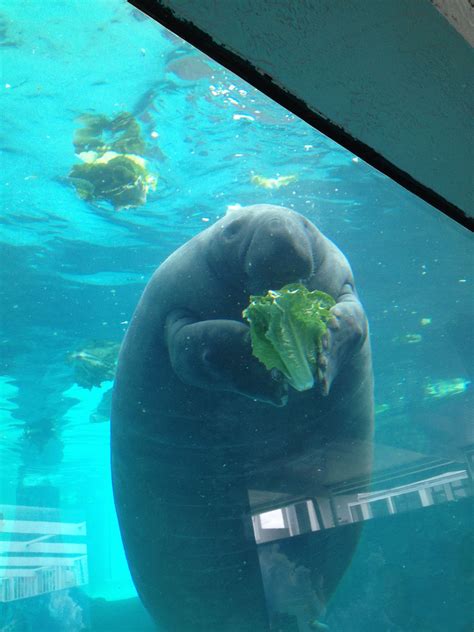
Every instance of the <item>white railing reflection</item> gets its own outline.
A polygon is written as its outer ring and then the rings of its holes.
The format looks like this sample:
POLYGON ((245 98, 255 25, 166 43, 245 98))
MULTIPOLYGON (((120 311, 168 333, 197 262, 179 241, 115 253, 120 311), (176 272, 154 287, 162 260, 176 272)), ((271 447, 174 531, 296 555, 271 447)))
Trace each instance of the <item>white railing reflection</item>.
POLYGON ((58 510, 39 507, 21 507, 9 505, 0 506, 0 602, 12 601, 67 588, 84 585, 88 582, 87 553, 86 535, 87 536, 86 522, 67 522, 62 520, 58 510))
POLYGON ((353 522, 389 515, 445 502, 459 499, 470 495, 468 474, 466 470, 449 472, 413 483, 369 493, 357 494, 357 502, 348 502, 348 508, 353 522))
POLYGON ((446 472, 403 485, 396 485, 372 492, 361 492, 335 493, 326 497, 317 497, 270 508, 263 512, 255 513, 252 517, 255 539, 258 544, 290 537, 301 534, 391 515, 452 501, 460 500, 473 494, 472 483, 468 471, 464 469, 446 472))

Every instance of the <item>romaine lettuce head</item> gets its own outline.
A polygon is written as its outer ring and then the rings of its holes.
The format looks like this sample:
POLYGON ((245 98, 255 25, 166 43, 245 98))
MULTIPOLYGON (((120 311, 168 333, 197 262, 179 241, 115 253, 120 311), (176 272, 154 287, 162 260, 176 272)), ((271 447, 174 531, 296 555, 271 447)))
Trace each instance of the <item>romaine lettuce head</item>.
POLYGON ((316 370, 317 356, 321 349, 321 339, 327 328, 326 324, 330 317, 330 309, 336 302, 330 295, 317 290, 309 291, 303 284, 295 283, 286 285, 278 291, 270 290, 266 296, 251 296, 249 305, 243 312, 243 317, 249 321, 253 354, 263 363, 268 370, 275 368, 281 371, 296 390, 303 391, 313 387, 316 370))

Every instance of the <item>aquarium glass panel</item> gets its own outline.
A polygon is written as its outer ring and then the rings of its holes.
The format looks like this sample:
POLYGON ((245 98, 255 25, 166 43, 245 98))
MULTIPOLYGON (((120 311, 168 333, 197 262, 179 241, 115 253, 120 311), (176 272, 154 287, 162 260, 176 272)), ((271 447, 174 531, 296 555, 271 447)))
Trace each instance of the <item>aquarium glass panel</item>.
POLYGON ((1 86, 0 353, 0 630, 10 632, 308 632, 312 630, 412 632, 472 631, 473 345, 473 259, 471 234, 122 0, 2 2, 0 21, 2 64, 1 86), (137 314, 133 312, 157 267, 137 314))

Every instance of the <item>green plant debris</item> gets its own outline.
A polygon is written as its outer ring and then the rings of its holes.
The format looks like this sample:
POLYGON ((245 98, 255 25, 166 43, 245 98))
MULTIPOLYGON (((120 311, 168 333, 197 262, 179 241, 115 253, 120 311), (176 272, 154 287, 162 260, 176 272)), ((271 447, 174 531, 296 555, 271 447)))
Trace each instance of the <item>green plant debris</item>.
POLYGON ((130 113, 124 112, 113 118, 109 118, 103 115, 84 114, 77 118, 84 126, 77 130, 74 137, 74 146, 77 154, 89 151, 104 153, 108 151, 112 151, 123 154, 132 154, 143 155, 146 150, 146 145, 141 133, 140 127, 137 121, 130 113))
POLYGON ((471 381, 464 378, 454 378, 450 380, 439 380, 425 384, 424 391, 425 396, 429 398, 441 399, 464 393, 467 389, 471 381))
POLYGON ((137 156, 126 154, 121 155, 114 152, 108 152, 91 160, 91 154, 96 152, 87 152, 87 155, 80 155, 87 161, 80 164, 74 165, 69 175, 70 180, 80 198, 88 201, 105 200, 111 203, 116 210, 124 208, 136 207, 146 203, 147 194, 150 189, 155 190, 157 179, 147 171, 144 160, 137 156))
POLYGON ((87 342, 77 350, 67 355, 67 361, 74 366, 75 380, 81 387, 90 389, 94 386, 100 386, 103 381, 113 380, 115 373, 120 344, 113 341, 101 340, 92 340, 87 342))
POLYGON ((148 191, 156 189, 157 177, 149 172, 146 166, 146 161, 140 154, 144 153, 146 148, 138 123, 131 114, 124 112, 113 118, 100 115, 83 114, 79 119, 84 126, 75 132, 74 145, 78 156, 83 162, 73 166, 68 177, 69 182, 73 185, 79 197, 90 202, 103 200, 109 202, 116 210, 140 206, 146 203, 148 191))
POLYGON ((275 178, 268 178, 264 176, 256 174, 251 177, 251 182, 257 186, 267 189, 278 189, 283 186, 287 186, 291 183, 297 181, 297 176, 295 175, 279 176, 275 178))

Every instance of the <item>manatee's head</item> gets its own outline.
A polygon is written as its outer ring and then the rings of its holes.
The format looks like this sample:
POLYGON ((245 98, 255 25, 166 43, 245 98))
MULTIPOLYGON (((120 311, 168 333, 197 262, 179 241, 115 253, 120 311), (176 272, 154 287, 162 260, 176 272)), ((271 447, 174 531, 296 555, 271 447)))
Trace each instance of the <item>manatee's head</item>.
POLYGON ((315 267, 315 245, 318 233, 317 229, 304 217, 284 207, 264 204, 246 207, 228 212, 225 217, 214 225, 210 232, 209 252, 211 265, 216 273, 233 285, 237 284, 245 291, 251 294, 265 293, 269 289, 277 289, 288 283, 303 281, 313 274, 315 267))

